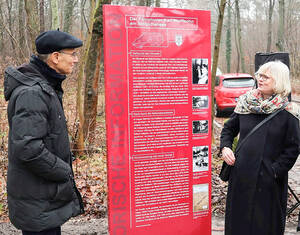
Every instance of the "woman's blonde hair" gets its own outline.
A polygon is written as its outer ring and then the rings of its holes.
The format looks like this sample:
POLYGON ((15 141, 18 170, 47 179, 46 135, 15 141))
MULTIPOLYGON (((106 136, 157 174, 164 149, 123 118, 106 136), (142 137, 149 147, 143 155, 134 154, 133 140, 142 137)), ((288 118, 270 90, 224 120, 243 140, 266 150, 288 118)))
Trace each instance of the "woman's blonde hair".
POLYGON ((275 81, 274 88, 273 87, 274 93, 279 94, 282 96, 287 96, 291 91, 291 85, 289 75, 289 68, 285 64, 278 60, 274 61, 268 62, 262 65, 257 72, 258 74, 262 74, 268 72, 275 81))

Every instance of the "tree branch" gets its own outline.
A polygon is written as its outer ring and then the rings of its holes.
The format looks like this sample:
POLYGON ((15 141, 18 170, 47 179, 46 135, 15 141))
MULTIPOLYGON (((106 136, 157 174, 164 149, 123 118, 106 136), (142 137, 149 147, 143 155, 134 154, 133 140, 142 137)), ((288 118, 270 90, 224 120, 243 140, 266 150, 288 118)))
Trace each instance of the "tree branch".
POLYGON ((14 36, 13 36, 11 32, 3 22, 1 22, 1 24, 4 28, 15 43, 20 51, 23 58, 25 59, 26 57, 23 51, 23 50, 19 45, 17 41, 14 36))

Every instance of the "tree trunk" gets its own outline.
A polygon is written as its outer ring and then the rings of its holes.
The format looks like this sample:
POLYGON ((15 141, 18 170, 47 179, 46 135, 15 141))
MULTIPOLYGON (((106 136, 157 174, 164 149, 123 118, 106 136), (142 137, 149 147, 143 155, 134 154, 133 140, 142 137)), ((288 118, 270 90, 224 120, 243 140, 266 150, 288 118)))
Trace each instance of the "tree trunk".
POLYGON ((239 52, 241 64, 243 74, 244 72, 245 74, 245 67, 244 56, 242 44, 242 40, 241 27, 240 8, 239 10, 239 0, 235 0, 236 17, 237 19, 237 36, 239 52))
POLYGON ((4 20, 2 7, 2 3, 0 0, 0 27, 1 25, 0 30, 1 37, 0 42, 0 51, 2 51, 4 47, 4 30, 5 32, 4 27, 4 20))
POLYGON ((285 5, 284 0, 279 0, 279 22, 278 33, 278 37, 276 45, 278 50, 280 51, 284 51, 284 30, 285 12, 285 5))
POLYGON ((83 155, 84 153, 85 148, 84 139, 83 127, 84 123, 84 117, 82 103, 82 90, 84 75, 84 71, 88 58, 89 50, 91 42, 92 36, 92 31, 94 19, 96 4, 96 0, 91 0, 91 11, 89 23, 89 27, 84 45, 84 46, 81 51, 82 51, 82 56, 80 62, 79 68, 79 72, 77 84, 77 106, 76 106, 79 119, 78 134, 76 141, 75 146, 74 146, 77 152, 77 155, 83 155))
POLYGON ((160 7, 160 0, 155 0, 155 5, 156 7, 160 7))
POLYGON ((15 43, 13 33, 14 32, 12 19, 12 9, 13 5, 12 4, 12 0, 6 0, 7 10, 8 24, 8 28, 10 33, 11 45, 14 52, 16 47, 15 43))
POLYGON ((234 17, 234 30, 235 42, 235 46, 237 55, 236 64, 236 71, 234 72, 238 73, 240 70, 240 53, 238 44, 237 33, 237 17, 234 17))
POLYGON ((49 11, 48 9, 49 13, 49 18, 48 16, 49 24, 49 28, 51 31, 52 27, 52 22, 53 24, 52 20, 53 22, 52 18, 53 20, 52 7, 52 0, 49 0, 48 5, 49 3, 49 11))
POLYGON ((94 141, 96 122, 97 113, 98 93, 98 84, 100 71, 101 61, 101 49, 103 41, 103 36, 102 27, 103 23, 102 21, 103 15, 102 8, 103 4, 109 4, 111 0, 106 0, 101 2, 100 5, 98 2, 95 16, 95 20, 93 25, 92 34, 91 45, 90 43, 89 53, 85 69, 86 81, 85 85, 84 100, 84 124, 83 128, 84 132, 84 138, 88 140, 89 144, 92 144, 94 141))
POLYGON ((228 0, 227 15, 227 22, 226 39, 226 59, 227 69, 227 73, 230 73, 231 71, 231 55, 232 51, 231 38, 231 13, 230 0, 228 0))
POLYGON ((24 21, 25 21, 24 16, 24 0, 19 0, 18 11, 18 29, 19 39, 18 39, 20 47, 19 48, 19 54, 21 57, 21 59, 22 61, 26 59, 25 57, 27 50, 25 53, 24 49, 26 48, 25 43, 25 38, 24 21))
POLYGON ((35 44, 35 40, 38 35, 39 31, 39 24, 38 13, 37 8, 38 10, 38 5, 36 0, 25 0, 25 7, 27 18, 27 28, 29 33, 31 45, 32 54, 36 52, 35 44))
MULTIPOLYGON (((220 6, 219 7, 219 11, 217 29, 215 35, 214 47, 213 56, 213 63, 211 75, 211 98, 212 110, 214 110, 214 94, 215 82, 217 66, 218 64, 219 52, 221 37, 223 22, 225 8, 226 4, 226 0, 221 0, 220 6)), ((212 122, 213 124, 214 117, 214 112, 212 112, 211 115, 212 122)), ((213 125, 212 126, 212 132, 211 130, 212 135, 212 139, 214 142, 213 133, 213 125)))
POLYGON ((271 51, 272 37, 272 19, 273 13, 275 2, 275 0, 269 0, 268 18, 268 25, 267 42, 267 47, 266 51, 269 52, 271 51))
POLYGON ((63 29, 63 22, 64 16, 65 0, 56 0, 59 1, 59 4, 57 5, 61 6, 63 6, 59 8, 59 17, 60 15, 59 20, 59 24, 61 29, 63 29))
POLYGON ((66 32, 71 32, 72 28, 72 23, 73 13, 74 7, 75 5, 73 0, 65 0, 64 11, 64 23, 63 30, 66 32))
POLYGON ((45 31, 45 23, 44 8, 44 4, 45 4, 44 0, 40 0, 40 6, 39 4, 40 13, 39 11, 40 15, 40 33, 41 33, 45 31))
POLYGON ((59 23, 59 19, 58 4, 57 0, 51 0, 51 12, 52 16, 51 29, 56 30, 58 29, 60 25, 59 23))
POLYGON ((81 38, 83 38, 83 33, 85 30, 84 31, 85 27, 85 14, 84 9, 86 1, 87 0, 81 0, 80 6, 80 10, 81 14, 80 13, 81 17, 80 16, 81 21, 80 19, 81 24, 80 29, 81 27, 80 34, 81 38))
POLYGON ((151 6, 151 0, 139 0, 139 5, 142 6, 151 6))

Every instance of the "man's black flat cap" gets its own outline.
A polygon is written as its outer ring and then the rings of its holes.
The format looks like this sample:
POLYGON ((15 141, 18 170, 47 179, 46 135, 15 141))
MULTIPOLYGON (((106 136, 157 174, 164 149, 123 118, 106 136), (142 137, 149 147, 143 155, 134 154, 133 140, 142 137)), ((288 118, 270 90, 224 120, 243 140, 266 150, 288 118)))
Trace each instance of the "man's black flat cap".
POLYGON ((35 41, 37 52, 40 54, 48 54, 68 48, 77 48, 82 46, 83 44, 82 40, 79 39, 75 37, 68 33, 57 30, 51 30, 42 33, 37 37, 35 41))

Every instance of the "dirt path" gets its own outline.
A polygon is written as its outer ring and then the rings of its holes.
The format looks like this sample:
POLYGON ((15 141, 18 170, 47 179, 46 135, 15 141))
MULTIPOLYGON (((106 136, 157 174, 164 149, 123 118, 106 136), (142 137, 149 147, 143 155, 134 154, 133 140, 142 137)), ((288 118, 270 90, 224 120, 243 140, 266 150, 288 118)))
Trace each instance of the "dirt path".
MULTIPOLYGON (((62 235, 106 235, 108 234, 107 230, 107 218, 86 220, 88 219, 85 218, 79 218, 81 217, 72 219, 62 226, 62 235)), ((20 235, 21 231, 14 228, 12 224, 10 223, 0 223, 0 235, 20 235)))
MULTIPOLYGON (((62 235, 108 235, 107 222, 107 217, 102 219, 93 219, 91 220, 73 219, 66 223, 62 228, 62 235)), ((224 217, 212 217, 212 235, 224 235, 224 217)), ((16 230, 10 223, 0 223, 0 235, 19 235, 21 234, 20 230, 16 230)), ((289 235, 300 234, 296 232, 296 225, 292 223, 287 223, 285 233, 285 235, 289 235)))

